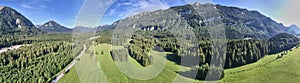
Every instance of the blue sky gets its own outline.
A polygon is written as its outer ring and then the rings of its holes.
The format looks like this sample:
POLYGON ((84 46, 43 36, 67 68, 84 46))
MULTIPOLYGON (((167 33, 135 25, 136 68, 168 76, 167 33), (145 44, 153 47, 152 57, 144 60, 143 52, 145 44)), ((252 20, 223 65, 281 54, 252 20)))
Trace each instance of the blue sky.
MULTIPOLYGON (((102 19, 97 25, 107 24, 111 24, 111 23, 123 18, 137 14, 141 12, 147 11, 151 11, 159 9, 166 9, 172 6, 181 5, 188 3, 191 3, 195 1, 203 2, 211 2, 215 4, 219 4, 229 6, 234 6, 244 8, 251 10, 257 10, 265 15, 266 15, 279 22, 282 22, 287 25, 294 24, 300 24, 299 20, 296 19, 287 14, 291 14, 285 12, 291 12, 286 10, 287 8, 292 9, 288 7, 291 1, 287 2, 287 0, 275 0, 277 1, 271 0, 211 0, 213 1, 205 0, 117 0, 106 9, 99 9, 99 11, 105 11, 102 19)), ((0 0, 0 6, 9 6, 15 9, 31 20, 35 24, 42 24, 50 20, 54 20, 63 25, 71 28, 75 26, 78 15, 82 10, 81 9, 85 2, 85 0, 0 0)), ((103 1, 112 1, 110 0, 99 0, 98 3, 107 3, 103 1)), ((298 12, 294 12, 296 17, 298 12)), ((88 13, 94 13, 92 11, 88 13)), ((100 18, 99 16, 94 18, 100 18)), ((84 5, 89 5, 88 3, 84 5)), ((298 5, 297 3, 293 5, 298 5)))
POLYGON ((69 27, 73 26, 75 20, 78 12, 79 11, 81 6, 84 1, 85 0, 0 0, 0 5, 3 6, 7 6, 11 7, 15 9, 25 16, 35 24, 42 24, 50 20, 54 20, 61 24, 69 27))

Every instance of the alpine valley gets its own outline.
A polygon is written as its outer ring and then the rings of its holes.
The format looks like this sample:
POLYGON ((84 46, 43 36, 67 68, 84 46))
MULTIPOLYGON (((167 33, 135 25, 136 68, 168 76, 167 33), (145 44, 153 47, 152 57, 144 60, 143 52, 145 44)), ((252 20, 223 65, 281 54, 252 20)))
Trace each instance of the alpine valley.
MULTIPOLYGON (((293 62, 287 63, 293 59, 298 58, 297 53, 299 53, 299 39, 300 29, 295 25, 287 27, 282 24, 277 22, 255 10, 249 10, 236 7, 223 6, 218 4, 205 4, 196 3, 179 6, 175 6, 167 9, 140 13, 117 21, 110 25, 105 25, 94 27, 77 26, 72 28, 68 28, 52 20, 41 25, 36 25, 20 13, 12 8, 0 6, 0 83, 29 83, 36 82, 40 83, 51 82, 69 83, 102 82, 96 79, 102 79, 102 77, 94 74, 98 74, 93 68, 98 69, 98 65, 108 82, 133 82, 142 83, 146 82, 157 83, 167 83, 172 82, 178 74, 182 80, 192 80, 195 82, 212 81, 227 82, 245 82, 245 80, 254 79, 243 75, 268 75, 254 82, 265 82, 272 79, 270 75, 274 73, 281 77, 292 75, 286 70, 278 70, 286 66, 292 71, 300 67, 293 62), (127 65, 129 61, 142 70, 151 69, 155 70, 157 62, 166 60, 166 65, 158 75, 152 79, 146 80, 138 80, 126 75, 119 69, 115 63, 119 63, 125 65, 127 69, 131 69, 132 65, 127 65), (88 63, 95 60, 96 66, 92 66, 88 63), (12 49, 15 45, 20 45, 20 47, 12 49), (84 63, 84 66, 73 66, 84 63), (283 64, 285 62, 285 66, 277 66, 283 64), (265 67, 266 69, 258 70, 265 67), (273 70, 270 68, 278 68, 273 70), (86 70, 80 72, 81 69, 86 70), (3 50, 8 48, 10 50, 3 50), (270 73, 263 73, 266 71, 270 73)), ((297 78, 300 74, 292 72, 297 78)), ((287 82, 290 79, 281 79, 287 82)), ((140 76, 146 76, 149 74, 140 76)))

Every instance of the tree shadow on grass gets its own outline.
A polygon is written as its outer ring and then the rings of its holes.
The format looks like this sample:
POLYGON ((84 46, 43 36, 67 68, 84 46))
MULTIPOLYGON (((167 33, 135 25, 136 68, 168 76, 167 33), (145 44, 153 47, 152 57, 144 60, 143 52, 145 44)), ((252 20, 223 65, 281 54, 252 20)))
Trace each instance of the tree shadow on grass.
POLYGON ((177 64, 178 65, 184 66, 187 67, 192 67, 200 64, 199 60, 200 58, 200 56, 184 56, 184 58, 181 57, 175 54, 167 54, 166 58, 170 61, 171 61, 177 64))
POLYGON ((177 64, 178 65, 180 65, 181 61, 181 57, 180 57, 175 54, 167 54, 166 59, 167 57, 167 60, 171 61, 177 64))

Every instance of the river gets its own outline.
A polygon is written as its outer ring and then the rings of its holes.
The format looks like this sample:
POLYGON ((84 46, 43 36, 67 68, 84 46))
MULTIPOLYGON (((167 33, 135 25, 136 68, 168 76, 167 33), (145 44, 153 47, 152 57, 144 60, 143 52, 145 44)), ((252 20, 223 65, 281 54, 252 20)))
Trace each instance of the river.
POLYGON ((14 50, 19 48, 25 45, 14 45, 14 46, 2 48, 0 48, 0 54, 9 50, 14 50))

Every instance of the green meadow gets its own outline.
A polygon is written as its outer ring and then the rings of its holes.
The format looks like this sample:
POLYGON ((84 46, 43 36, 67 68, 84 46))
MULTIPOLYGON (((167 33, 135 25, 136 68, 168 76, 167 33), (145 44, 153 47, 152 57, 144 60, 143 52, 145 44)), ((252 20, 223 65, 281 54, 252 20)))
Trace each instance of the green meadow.
POLYGON ((259 83, 293 83, 300 82, 300 48, 296 48, 292 50, 294 51, 289 51, 288 54, 283 56, 283 58, 277 59, 277 55, 279 55, 280 54, 269 55, 267 56, 255 63, 239 67, 225 70, 225 78, 222 79, 221 82, 226 82, 233 83, 231 82, 240 83, 254 83, 252 82, 259 83))
MULTIPOLYGON (((137 62, 133 58, 129 57, 129 61, 125 62, 114 62, 110 55, 110 50, 112 49, 110 45, 102 45, 100 46, 92 47, 88 50, 95 50, 95 55, 93 56, 92 54, 86 53, 74 68, 71 69, 70 72, 65 75, 58 83, 76 83, 80 82, 84 83, 89 82, 99 82, 122 83, 168 83, 173 82, 177 83, 190 82, 202 82, 204 81, 195 80, 179 75, 175 72, 179 71, 188 69, 188 68, 178 65, 175 63, 170 61, 165 58, 159 58, 164 57, 169 53, 161 53, 153 51, 149 54, 155 58, 154 64, 148 67, 144 68, 137 62), (85 63, 94 63, 89 66, 85 63), (162 70, 160 66, 165 66, 162 70), (156 64, 163 64, 161 65, 154 65, 156 64), (78 67, 83 66, 85 67, 78 67)), ((245 83, 253 82, 258 83, 256 82, 262 83, 269 82, 273 83, 292 82, 300 82, 300 60, 299 56, 300 52, 300 48, 298 49, 295 48, 293 51, 289 51, 287 55, 285 55, 281 58, 277 59, 277 55, 280 54, 269 55, 256 62, 252 64, 247 65, 235 68, 227 69, 225 71, 225 77, 218 82, 233 83, 245 83)))

